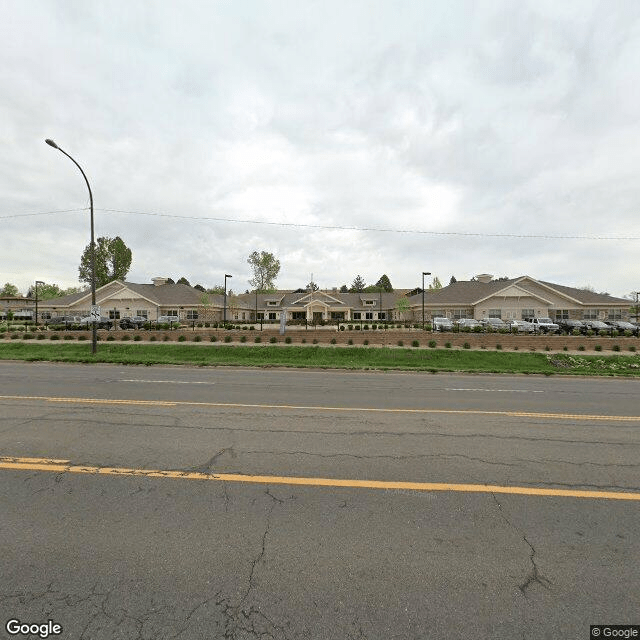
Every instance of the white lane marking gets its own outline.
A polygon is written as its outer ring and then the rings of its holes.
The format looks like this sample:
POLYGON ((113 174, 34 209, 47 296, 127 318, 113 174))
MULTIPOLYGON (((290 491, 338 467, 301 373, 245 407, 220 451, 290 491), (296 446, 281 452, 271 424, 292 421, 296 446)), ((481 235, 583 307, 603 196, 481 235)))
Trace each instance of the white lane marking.
POLYGON ((124 379, 122 380, 118 380, 119 382, 142 383, 151 383, 156 384, 160 383, 173 384, 198 384, 213 385, 217 384, 216 382, 200 381, 188 381, 166 380, 154 380, 132 379, 124 379))
POLYGON ((497 392, 520 393, 546 393, 541 390, 528 390, 506 389, 498 389, 476 388, 445 388, 446 391, 461 391, 484 392, 497 392))

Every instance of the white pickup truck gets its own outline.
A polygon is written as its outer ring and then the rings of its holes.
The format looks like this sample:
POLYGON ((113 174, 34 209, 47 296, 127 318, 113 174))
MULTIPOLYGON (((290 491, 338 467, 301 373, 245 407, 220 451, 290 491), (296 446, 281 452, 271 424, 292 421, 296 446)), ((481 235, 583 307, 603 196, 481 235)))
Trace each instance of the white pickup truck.
POLYGON ((546 317, 538 317, 534 318, 527 318, 526 321, 532 324, 535 332, 554 333, 559 332, 560 328, 558 324, 554 323, 550 318, 546 317))

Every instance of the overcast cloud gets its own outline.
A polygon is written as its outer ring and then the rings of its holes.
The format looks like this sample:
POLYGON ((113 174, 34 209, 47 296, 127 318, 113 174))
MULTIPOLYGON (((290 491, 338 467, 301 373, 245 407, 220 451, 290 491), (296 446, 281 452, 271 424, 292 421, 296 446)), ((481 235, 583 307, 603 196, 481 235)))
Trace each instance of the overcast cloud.
POLYGON ((43 143, 50 136, 83 166, 94 189, 96 236, 121 236, 134 254, 128 280, 147 283, 154 276, 184 277, 209 287, 222 282, 225 273, 232 274, 234 291, 249 289, 247 257, 254 249, 271 251, 281 260, 280 288, 303 287, 312 277, 322 288, 349 284, 358 273, 372 284, 385 272, 397 288, 419 286, 422 271, 432 271, 446 284, 452 274, 461 281, 481 272, 513 277, 523 274, 569 286, 587 285, 620 296, 640 289, 639 252, 640 154, 640 3, 634 1, 523 2, 329 1, 123 2, 7 0, 3 5, 0 57, 0 284, 10 280, 25 292, 35 279, 76 286, 79 258, 90 237, 87 211, 31 216, 19 215, 88 207, 88 194, 79 172, 66 157, 43 143), (208 218, 424 231, 451 235, 336 230, 213 221, 208 218), (495 235, 620 237, 616 240, 499 237, 495 235), (188 218, 108 212, 104 209, 184 216, 188 218))

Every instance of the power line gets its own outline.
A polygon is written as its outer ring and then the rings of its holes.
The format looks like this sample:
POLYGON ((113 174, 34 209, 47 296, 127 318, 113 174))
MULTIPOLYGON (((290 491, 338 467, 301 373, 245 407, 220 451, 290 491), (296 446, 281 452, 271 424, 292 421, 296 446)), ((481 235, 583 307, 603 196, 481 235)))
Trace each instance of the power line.
MULTIPOLYGON (((367 227, 298 223, 240 219, 206 216, 190 216, 166 213, 97 208, 96 211, 129 215, 160 217, 187 220, 206 221, 239 224, 250 224, 287 227, 350 231, 445 236, 480 237, 510 238, 521 239, 562 239, 612 241, 635 241, 640 240, 640 236, 599 236, 577 235, 525 234, 446 231, 433 231, 410 229, 400 229, 377 227, 367 227)), ((0 219, 15 218, 62 213, 87 211, 87 207, 83 208, 0 216, 0 219)))

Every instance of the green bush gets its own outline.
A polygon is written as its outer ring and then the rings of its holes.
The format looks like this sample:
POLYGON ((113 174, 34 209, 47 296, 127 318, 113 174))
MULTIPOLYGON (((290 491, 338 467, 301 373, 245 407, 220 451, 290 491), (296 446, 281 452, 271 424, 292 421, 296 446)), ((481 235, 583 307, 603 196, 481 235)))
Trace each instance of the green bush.
POLYGON ((359 325, 355 325, 354 328, 356 330, 361 330, 361 326, 359 325))
POLYGON ((437 342, 434 340, 430 340, 428 344, 429 347, 432 348, 436 348, 437 346, 437 342))
POLYGON ((616 344, 617 345, 613 345, 612 348, 613 351, 618 352, 620 351, 620 346, 616 344))
POLYGON ((216 335, 212 335, 211 337, 210 335, 210 342, 217 342, 218 338, 216 335))
POLYGON ((563 349, 563 351, 568 351, 568 347, 566 346, 564 346, 563 349))
POLYGON ((307 342, 305 338, 302 338, 301 342, 302 344, 306 344, 306 342, 307 342))
POLYGON ((349 339, 348 341, 348 345, 353 345, 353 339, 349 339))
POLYGON ((249 325, 249 330, 252 331, 254 331, 256 329, 255 326, 251 325, 250 327, 249 325))
POLYGON ((276 343, 277 343, 277 338, 274 336, 272 336, 269 341, 269 342, 273 344, 276 343))
POLYGON ((402 340, 398 340, 397 345, 400 346, 404 346, 404 342, 402 340))
POLYGON ((354 328, 352 324, 349 324, 347 328, 351 331, 354 328))
POLYGON ((595 345, 594 348, 594 350, 599 352, 602 351, 602 346, 600 345, 595 345))
POLYGON ((545 351, 550 351, 551 349, 549 345, 545 345, 545 351))
POLYGON ((60 335, 58 334, 54 334, 50 336, 50 340, 60 340, 60 335))
POLYGON ((232 336, 228 335, 227 334, 224 338, 224 342, 227 343, 233 342, 232 341, 232 336))
POLYGON ((499 343, 497 344, 496 345, 496 350, 502 350, 503 348, 501 344, 499 343))
POLYGON ((150 336, 150 341, 155 341, 153 342, 157 341, 157 336, 153 335, 150 336))
POLYGON ((138 334, 137 334, 133 336, 133 340, 136 341, 140 341, 142 340, 142 336, 138 334))
POLYGON ((124 334, 121 338, 122 341, 128 341, 132 338, 127 334, 124 334))
POLYGON ((240 342, 242 343, 246 343, 247 339, 247 337, 243 335, 240 338, 240 342))
POLYGON ((585 346, 583 345, 579 345, 578 348, 579 351, 585 351, 585 346))
POLYGON ((634 352, 636 351, 636 347, 634 345, 630 345, 632 346, 629 346, 629 350, 630 352, 634 352))
POLYGON ((519 349, 520 348, 516 345, 515 347, 514 345, 514 351, 518 351, 519 349))
POLYGON ((28 339, 32 339, 36 337, 34 335, 30 333, 26 333, 25 335, 24 333, 23 339, 27 340, 28 339))
POLYGON ((369 330, 369 328, 368 324, 366 324, 363 326, 363 330, 369 330))
POLYGON ((345 330, 345 326, 343 325, 340 326, 340 331, 344 331, 345 330))
POLYGON ((47 337, 43 334, 41 333, 37 335, 37 339, 39 340, 43 340, 47 337))
POLYGON ((471 346, 468 342, 464 342, 463 345, 463 349, 470 349, 471 347, 471 346))
POLYGON ((87 340, 87 336, 83 334, 81 334, 77 336, 77 340, 80 341, 82 341, 87 340))
POLYGON ((289 336, 286 336, 285 339, 285 343, 290 344, 291 344, 292 340, 293 339, 289 336))
POLYGON ((163 340, 164 342, 169 341, 171 340, 169 339, 171 339, 169 335, 165 334, 164 336, 163 334, 163 340))
POLYGON ((181 342, 187 341, 186 340, 186 336, 183 334, 182 334, 178 337, 178 341, 181 342))
POLYGON ((261 336, 256 336, 254 340, 255 343, 261 343, 262 339, 261 336))
POLYGON ((365 339, 363 342, 363 345, 369 345, 369 340, 365 339))
POLYGON ((202 341, 202 337, 199 335, 195 335, 192 341, 195 342, 200 342, 202 341))
POLYGON ((377 330, 378 326, 377 324, 372 324, 371 328, 373 329, 371 330, 377 330))
POLYGON ((318 344, 318 340, 314 338, 312 341, 313 344, 318 344))
POLYGON ((115 337, 112 335, 108 335, 106 339, 108 341, 115 341, 115 337))
MULTIPOLYGON (((64 335, 64 340, 73 340, 74 338, 74 336, 68 333, 64 335)), ((13 336, 12 337, 13 339, 13 336)))
POLYGON ((330 341, 331 344, 336 344, 337 342, 336 338, 332 338, 330 341))
POLYGON ((450 349, 452 346, 453 345, 449 342, 446 342, 444 346, 445 346, 446 349, 450 349))

